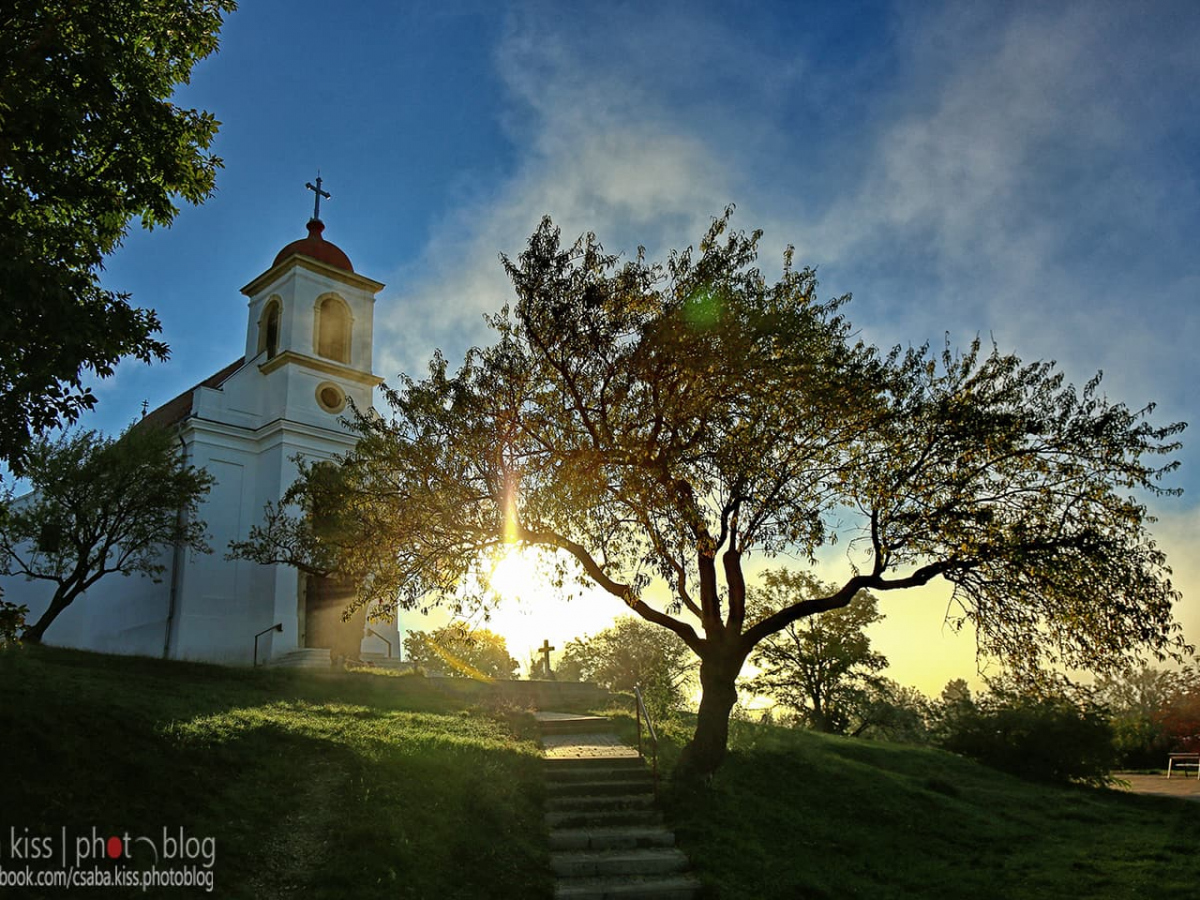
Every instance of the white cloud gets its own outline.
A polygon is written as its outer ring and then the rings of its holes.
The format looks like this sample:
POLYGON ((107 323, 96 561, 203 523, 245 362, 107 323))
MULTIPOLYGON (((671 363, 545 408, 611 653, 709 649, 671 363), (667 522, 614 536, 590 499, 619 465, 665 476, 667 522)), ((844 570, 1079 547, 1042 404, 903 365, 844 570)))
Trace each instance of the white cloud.
POLYGON ((1183 236, 1194 232, 1197 189, 1194 168, 1170 151, 1177 124, 1168 107, 1174 79, 1200 76, 1200 64, 1176 53, 1184 34, 1197 35, 1195 18, 1178 34, 1121 8, 1096 4, 1054 5, 1017 12, 951 7, 901 29, 904 76, 887 112, 865 136, 874 146, 860 183, 850 184, 817 227, 821 251, 838 271, 867 267, 867 278, 856 286, 876 317, 887 320, 886 340, 936 340, 948 328, 959 343, 978 331, 1025 356, 1058 358, 1077 382, 1104 367, 1110 387, 1139 404, 1149 397, 1183 398, 1163 369, 1195 370, 1182 333, 1195 336, 1196 318, 1179 316, 1194 304, 1199 271, 1183 236), (883 263, 899 271, 873 275, 868 268, 883 263), (892 296, 871 296, 874 285, 892 296))

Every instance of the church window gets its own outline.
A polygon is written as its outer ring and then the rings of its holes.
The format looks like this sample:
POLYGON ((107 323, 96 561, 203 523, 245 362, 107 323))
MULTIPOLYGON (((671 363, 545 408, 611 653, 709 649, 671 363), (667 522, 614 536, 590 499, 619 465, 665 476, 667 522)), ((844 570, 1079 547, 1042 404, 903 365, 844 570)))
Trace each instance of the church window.
POLYGON ((324 382, 317 387, 316 398, 319 406, 324 410, 332 414, 343 412, 347 402, 345 393, 339 386, 331 382, 324 382))
POLYGON ((317 306, 316 339, 316 348, 319 356, 345 363, 350 363, 351 317, 350 310, 341 298, 334 296, 327 296, 319 301, 317 306))
POLYGON ((267 304, 260 319, 258 348, 259 353, 266 352, 268 360, 278 354, 281 314, 281 303, 277 297, 272 297, 267 304))

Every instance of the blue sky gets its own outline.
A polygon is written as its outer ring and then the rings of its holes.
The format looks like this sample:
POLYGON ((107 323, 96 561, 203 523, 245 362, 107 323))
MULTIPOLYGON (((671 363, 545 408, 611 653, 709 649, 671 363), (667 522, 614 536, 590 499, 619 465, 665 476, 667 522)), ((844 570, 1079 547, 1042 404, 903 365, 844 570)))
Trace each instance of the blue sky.
MULTIPOLYGON (((319 168, 334 198, 323 206, 327 237, 347 251, 357 271, 387 283, 376 312, 376 372, 419 374, 435 346, 457 359, 467 345, 488 340, 482 317, 509 297, 497 254, 516 253, 546 212, 571 236, 592 229, 612 251, 645 245, 653 255, 696 241, 711 217, 733 202, 740 227, 765 229, 763 267, 774 268, 786 243, 796 245, 798 262, 817 265, 825 295, 855 294, 847 315, 876 344, 967 343, 977 334, 1027 358, 1055 358, 1078 385, 1103 368, 1108 395, 1136 407, 1156 400, 1158 421, 1198 421, 1197 359, 1200 283, 1200 7, 1193 3, 706 3, 328 4, 247 0, 225 25, 220 53, 202 64, 178 102, 212 111, 223 124, 216 148, 225 161, 216 196, 199 209, 185 208, 170 230, 135 231, 107 265, 106 284, 159 311, 173 358, 163 365, 122 364, 115 378, 99 385, 100 407, 84 424, 112 431, 221 367, 239 354, 246 323, 240 287, 268 267, 279 247, 303 235, 312 195, 303 188, 319 168)), ((1200 584, 1193 537, 1200 527, 1197 435, 1185 432, 1180 499, 1153 504, 1182 585, 1200 584)), ((1193 641, 1200 638, 1200 614, 1180 611, 1193 641)))

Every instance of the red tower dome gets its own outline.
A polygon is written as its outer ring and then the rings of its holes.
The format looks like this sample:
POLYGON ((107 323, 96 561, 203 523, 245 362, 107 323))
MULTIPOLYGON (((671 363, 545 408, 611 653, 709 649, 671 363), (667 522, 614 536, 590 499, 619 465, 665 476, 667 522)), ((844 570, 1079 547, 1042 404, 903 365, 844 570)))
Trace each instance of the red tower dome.
POLYGON ((331 266, 350 272, 355 271, 348 257, 338 246, 322 238, 324 223, 319 219, 313 218, 307 223, 308 237, 288 243, 276 256, 273 265, 277 265, 292 255, 299 254, 319 261, 331 266))

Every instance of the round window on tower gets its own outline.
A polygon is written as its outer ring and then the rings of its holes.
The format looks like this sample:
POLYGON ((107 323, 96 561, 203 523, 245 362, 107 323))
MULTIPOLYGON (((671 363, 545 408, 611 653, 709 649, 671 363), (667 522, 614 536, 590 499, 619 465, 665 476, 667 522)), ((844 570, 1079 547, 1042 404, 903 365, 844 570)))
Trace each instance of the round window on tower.
POLYGON ((346 408, 346 396, 342 388, 331 382, 324 382, 316 389, 316 398, 319 405, 323 410, 332 414, 340 413, 346 408))

